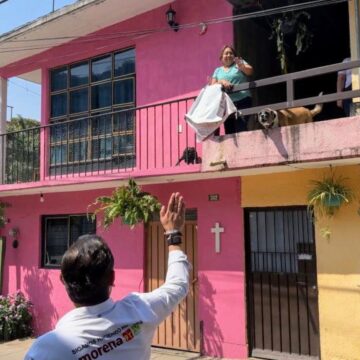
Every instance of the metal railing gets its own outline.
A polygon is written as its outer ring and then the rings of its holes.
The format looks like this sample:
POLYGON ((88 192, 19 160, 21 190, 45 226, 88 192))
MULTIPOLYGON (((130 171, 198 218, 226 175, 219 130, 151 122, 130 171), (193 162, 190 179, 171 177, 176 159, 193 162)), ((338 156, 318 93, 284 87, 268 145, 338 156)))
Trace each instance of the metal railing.
POLYGON ((2 180, 4 184, 57 179, 79 176, 93 176, 124 172, 131 172, 144 173, 153 175, 169 169, 168 173, 174 170, 177 164, 180 168, 188 165, 185 161, 179 162, 185 149, 191 147, 195 149, 197 155, 201 156, 201 149, 195 139, 195 134, 189 127, 184 118, 195 98, 191 97, 163 103, 100 113, 71 120, 51 124, 35 128, 0 135, 0 148, 3 154, 1 158, 2 171, 2 180))
POLYGON ((9 184, 10 183, 18 183, 38 181, 40 177, 39 171, 40 167, 40 127, 27 129, 0 135, 1 163, 1 183, 9 184))
MULTIPOLYGON (((0 135, 1 169, 1 183, 8 184, 82 176, 90 176, 126 172, 148 175, 166 174, 183 171, 188 164, 184 161, 177 166, 183 155, 185 149, 191 147, 195 149, 198 157, 189 160, 196 162, 201 158, 201 146, 196 143, 195 134, 183 119, 196 97, 190 97, 162 103, 101 113, 66 121, 0 135)), ((241 110, 244 115, 254 114, 266 107, 278 109, 322 103, 356 97, 360 97, 360 90, 355 90, 294 100, 294 81, 347 69, 360 68, 360 60, 350 62, 331 65, 255 81, 233 87, 235 91, 250 89, 282 83, 286 84, 286 101, 263 105, 241 110)))
POLYGON ((295 100, 294 95, 294 84, 296 80, 302 80, 307 78, 314 77, 336 72, 342 70, 355 69, 360 67, 360 60, 357 60, 344 63, 333 64, 301 71, 282 75, 264 79, 253 81, 239 85, 234 85, 233 92, 250 89, 257 89, 261 87, 284 83, 286 84, 286 101, 262 105, 244 109, 241 109, 241 115, 247 115, 256 114, 267 106, 274 110, 312 105, 316 103, 324 103, 351 98, 360 97, 360 90, 356 90, 337 92, 309 97, 295 100))

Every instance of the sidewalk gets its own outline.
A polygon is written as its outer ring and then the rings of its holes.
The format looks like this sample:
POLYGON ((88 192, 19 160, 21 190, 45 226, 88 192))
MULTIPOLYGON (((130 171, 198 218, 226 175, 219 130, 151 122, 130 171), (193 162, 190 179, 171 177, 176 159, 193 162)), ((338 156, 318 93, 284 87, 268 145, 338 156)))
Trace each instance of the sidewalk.
MULTIPOLYGON (((15 340, 10 342, 0 343, 0 360, 23 360, 25 354, 31 345, 34 339, 25 339, 23 340, 15 340)), ((195 360, 199 359, 204 360, 214 360, 215 358, 204 357, 200 357, 200 354, 178 351, 174 351, 162 349, 153 348, 152 353, 151 360, 195 360)))

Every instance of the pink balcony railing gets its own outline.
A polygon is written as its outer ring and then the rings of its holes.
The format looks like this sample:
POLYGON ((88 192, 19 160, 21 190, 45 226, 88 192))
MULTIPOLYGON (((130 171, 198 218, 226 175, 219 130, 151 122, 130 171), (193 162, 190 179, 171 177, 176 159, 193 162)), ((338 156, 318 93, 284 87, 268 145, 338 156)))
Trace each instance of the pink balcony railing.
POLYGON ((189 160, 178 163, 185 149, 190 147, 196 149, 197 155, 201 156, 201 149, 195 140, 195 133, 184 120, 184 116, 194 101, 193 97, 147 106, 123 109, 115 111, 98 113, 91 116, 81 117, 71 120, 0 135, 2 158, 2 183, 8 184, 13 183, 31 182, 48 179, 56 179, 80 176, 93 176, 105 174, 135 172, 139 174, 150 174, 180 172, 189 165, 189 160))

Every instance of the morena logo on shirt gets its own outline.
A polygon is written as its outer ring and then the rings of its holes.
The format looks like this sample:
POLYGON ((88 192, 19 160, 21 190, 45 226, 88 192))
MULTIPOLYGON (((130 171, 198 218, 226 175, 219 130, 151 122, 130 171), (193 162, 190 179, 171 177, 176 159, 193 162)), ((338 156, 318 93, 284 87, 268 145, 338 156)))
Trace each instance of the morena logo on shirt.
MULTIPOLYGON (((130 341, 140 332, 141 328, 141 321, 131 325, 126 325, 121 327, 121 330, 126 329, 122 331, 120 336, 113 340, 107 342, 99 347, 94 349, 78 358, 80 360, 91 360, 96 359, 113 350, 125 343, 130 341)), ((97 343, 115 335, 119 333, 118 329, 111 333, 103 337, 96 340, 95 341, 97 343)), ((75 350, 81 349, 80 351, 94 344, 94 340, 93 340, 88 343, 72 351, 74 353, 78 352, 75 350)))

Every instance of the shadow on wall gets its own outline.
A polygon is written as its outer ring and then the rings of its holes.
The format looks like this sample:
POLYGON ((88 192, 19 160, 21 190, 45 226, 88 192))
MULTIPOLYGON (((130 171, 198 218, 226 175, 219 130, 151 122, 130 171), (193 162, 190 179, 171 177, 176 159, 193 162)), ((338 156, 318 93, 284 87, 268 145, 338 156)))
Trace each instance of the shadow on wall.
POLYGON ((202 337, 201 352, 205 351, 208 355, 220 357, 223 357, 223 350, 222 346, 224 338, 219 325, 217 322, 216 317, 217 312, 216 310, 214 298, 216 291, 208 279, 205 275, 199 275, 201 307, 201 319, 203 322, 203 332, 202 337))
POLYGON ((29 297, 29 299, 33 304, 33 328, 35 334, 41 334, 52 329, 53 325, 59 317, 57 310, 51 301, 51 294, 53 291, 53 285, 48 271, 42 271, 35 267, 32 267, 24 270, 25 273, 23 281, 25 290, 29 297))

